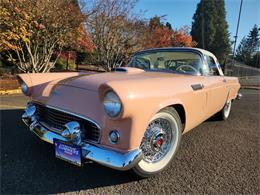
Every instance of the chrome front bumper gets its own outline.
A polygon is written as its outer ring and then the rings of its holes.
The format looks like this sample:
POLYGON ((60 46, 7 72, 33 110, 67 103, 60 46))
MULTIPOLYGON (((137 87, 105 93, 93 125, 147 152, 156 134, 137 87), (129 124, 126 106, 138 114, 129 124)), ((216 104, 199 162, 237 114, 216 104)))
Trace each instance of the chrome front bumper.
MULTIPOLYGON (((126 153, 122 153, 105 148, 103 148, 90 144, 83 142, 82 141, 79 145, 81 146, 82 150, 82 157, 93 161, 108 167, 119 170, 128 170, 135 166, 142 158, 142 152, 140 149, 136 149, 126 153)), ((36 121, 33 117, 34 116, 29 116, 34 119, 33 120, 29 120, 24 116, 27 114, 25 109, 25 113, 24 113, 22 118, 25 124, 29 127, 30 131, 37 135, 40 139, 49 143, 53 144, 53 139, 56 139, 70 142, 70 140, 60 135, 49 130, 40 123, 36 121)))

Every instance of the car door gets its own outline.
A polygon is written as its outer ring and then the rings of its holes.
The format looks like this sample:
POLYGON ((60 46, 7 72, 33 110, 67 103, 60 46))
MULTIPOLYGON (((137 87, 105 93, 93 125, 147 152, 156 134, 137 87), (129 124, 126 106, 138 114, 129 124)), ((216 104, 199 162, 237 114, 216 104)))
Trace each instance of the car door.
POLYGON ((227 81, 223 74, 221 69, 217 61, 214 57, 207 55, 205 55, 205 57, 209 70, 208 74, 205 78, 205 88, 207 96, 207 114, 210 116, 221 110, 224 106, 225 103, 227 99, 228 94, 227 81))

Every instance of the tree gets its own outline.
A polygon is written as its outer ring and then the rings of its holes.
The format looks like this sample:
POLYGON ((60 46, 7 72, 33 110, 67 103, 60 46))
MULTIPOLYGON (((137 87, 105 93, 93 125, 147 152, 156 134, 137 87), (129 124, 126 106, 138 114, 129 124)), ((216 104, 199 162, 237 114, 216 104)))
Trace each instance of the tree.
POLYGON ((260 51, 257 51, 253 56, 249 64, 250 65, 257 68, 260 68, 260 51))
POLYGON ((176 47, 194 47, 198 44, 194 41, 193 41, 192 37, 189 33, 189 27, 187 26, 183 26, 183 27, 179 29, 174 31, 172 38, 172 41, 171 46, 176 47))
POLYGON ((202 0, 198 3, 196 11, 193 17, 192 27, 191 34, 193 39, 199 44, 196 46, 210 51, 216 54, 220 62, 224 62, 225 58, 230 51, 230 45, 228 29, 228 25, 225 18, 226 17, 226 13, 225 9, 224 0, 202 0))
POLYGON ((221 63, 224 62, 227 56, 231 51, 231 46, 229 38, 228 25, 228 24, 225 18, 226 18, 226 16, 225 5, 224 0, 215 0, 215 4, 217 13, 216 23, 215 28, 216 26, 216 31, 215 36, 213 49, 214 53, 218 58, 218 59, 221 63))
POLYGON ((196 45, 196 44, 192 39, 188 32, 188 27, 184 26, 184 27, 178 30, 172 30, 171 25, 168 21, 165 26, 161 21, 160 22, 161 17, 156 16, 152 18, 151 18, 149 23, 146 28, 146 31, 144 35, 145 36, 143 44, 143 48, 150 48, 171 47, 192 47, 196 45))
POLYGON ((101 0, 97 1, 98 6, 97 11, 90 17, 87 18, 87 25, 89 28, 91 36, 96 48, 93 54, 93 60, 94 64, 102 66, 105 70, 109 71, 115 67, 123 64, 130 54, 139 49, 140 49, 140 45, 142 36, 143 28, 143 23, 137 17, 133 16, 133 8, 136 2, 135 0, 101 0))
POLYGON ((255 53, 259 50, 260 42, 260 38, 259 31, 260 33, 260 28, 257 27, 257 25, 254 25, 254 26, 250 32, 249 32, 248 36, 243 38, 240 43, 236 51, 236 60, 241 61, 249 65, 257 66, 258 65, 253 63, 254 61, 257 62, 257 56, 259 56, 259 54, 255 53), (255 54, 255 58, 254 56, 255 54))
POLYGON ((238 46, 237 50, 236 51, 236 57, 235 55, 236 60, 243 62, 246 61, 248 55, 247 48, 247 41, 246 37, 243 37, 243 38, 238 46))
POLYGON ((161 21, 161 19, 165 16, 155 16, 151 18, 149 22, 148 27, 149 29, 154 30, 158 28, 163 28, 164 26, 164 25, 161 21))
POLYGON ((193 39, 198 43, 197 47, 202 48, 209 50, 213 50, 214 46, 214 42, 216 31, 215 25, 216 23, 217 13, 216 8, 214 4, 214 0, 202 0, 198 3, 196 11, 193 17, 192 27, 191 34, 193 39))
POLYGON ((19 69, 24 72, 48 72, 54 65, 59 55, 57 55, 53 62, 50 61, 55 50, 59 54, 59 52, 64 47, 79 45, 86 49, 93 50, 93 46, 86 33, 83 24, 85 17, 81 12, 78 6, 71 0, 33 0, 29 1, 25 0, 2 0, 0 10, 0 15, 1 19, 0 26, 0 52, 7 52, 9 59, 16 63, 19 69))
POLYGON ((167 21, 165 26, 169 29, 172 30, 172 27, 170 23, 168 22, 167 21))
POLYGON ((166 47, 170 47, 172 42, 173 31, 167 27, 160 21, 160 17, 156 16, 152 18, 151 18, 145 30, 143 46, 143 48, 153 48, 166 47))

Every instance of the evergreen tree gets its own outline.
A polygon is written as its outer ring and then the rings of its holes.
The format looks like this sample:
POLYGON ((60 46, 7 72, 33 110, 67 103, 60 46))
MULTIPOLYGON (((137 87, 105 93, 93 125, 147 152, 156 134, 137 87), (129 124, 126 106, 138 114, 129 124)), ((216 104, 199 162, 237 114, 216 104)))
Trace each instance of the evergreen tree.
POLYGON ((167 21, 165 26, 170 30, 172 30, 172 27, 170 23, 168 22, 167 21))
POLYGON ((257 51, 254 56, 253 56, 251 61, 250 61, 249 65, 253 66, 257 68, 260 68, 260 51, 257 51))
POLYGON ((217 9, 217 14, 216 23, 215 28, 216 26, 216 31, 213 49, 214 54, 217 56, 219 61, 222 62, 224 61, 227 56, 231 51, 231 47, 229 38, 228 25, 228 24, 225 18, 226 18, 226 14, 224 0, 215 0, 215 5, 217 9))
POLYGON ((252 59, 254 58, 254 56, 259 49, 260 41, 260 34, 259 36, 260 29, 256 26, 258 25, 254 25, 254 26, 251 31, 250 31, 248 36, 243 38, 240 43, 236 51, 236 60, 241 61, 249 65, 251 65, 255 66, 252 62, 256 61, 252 59))
POLYGON ((195 13, 193 17, 192 28, 191 33, 193 40, 194 40, 198 43, 197 47, 206 49, 212 51, 216 32, 215 24, 216 22, 217 13, 216 8, 214 4, 214 0, 202 0, 198 3, 196 12, 195 13))
POLYGON ((161 21, 161 17, 159 16, 155 16, 151 18, 149 22, 149 28, 152 29, 156 29, 158 27, 163 27, 164 26, 162 22, 161 21))
POLYGON ((243 38, 238 46, 237 51, 236 49, 236 54, 235 59, 238 61, 244 62, 246 58, 247 54, 248 55, 246 51, 247 49, 246 50, 247 41, 246 37, 243 37, 243 38))
POLYGON ((259 43, 260 39, 259 34, 260 28, 258 28, 256 24, 255 24, 251 31, 250 32, 248 36, 248 49, 251 55, 252 54, 259 49, 259 43))
POLYGON ((212 52, 217 56, 220 62, 224 61, 226 55, 231 51, 230 46, 229 36, 228 29, 228 25, 225 18, 226 17, 226 13, 225 9, 224 0, 202 0, 198 3, 196 11, 193 17, 192 27, 191 34, 193 39, 198 43, 197 47, 203 48, 212 52))

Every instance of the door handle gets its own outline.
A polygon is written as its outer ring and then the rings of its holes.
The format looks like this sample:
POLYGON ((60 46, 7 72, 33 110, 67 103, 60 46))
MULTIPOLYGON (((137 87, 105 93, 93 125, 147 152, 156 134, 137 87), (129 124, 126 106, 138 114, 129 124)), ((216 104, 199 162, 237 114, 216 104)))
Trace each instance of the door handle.
POLYGON ((203 89, 204 87, 204 85, 202 84, 195 84, 191 85, 191 86, 194 91, 203 89))

